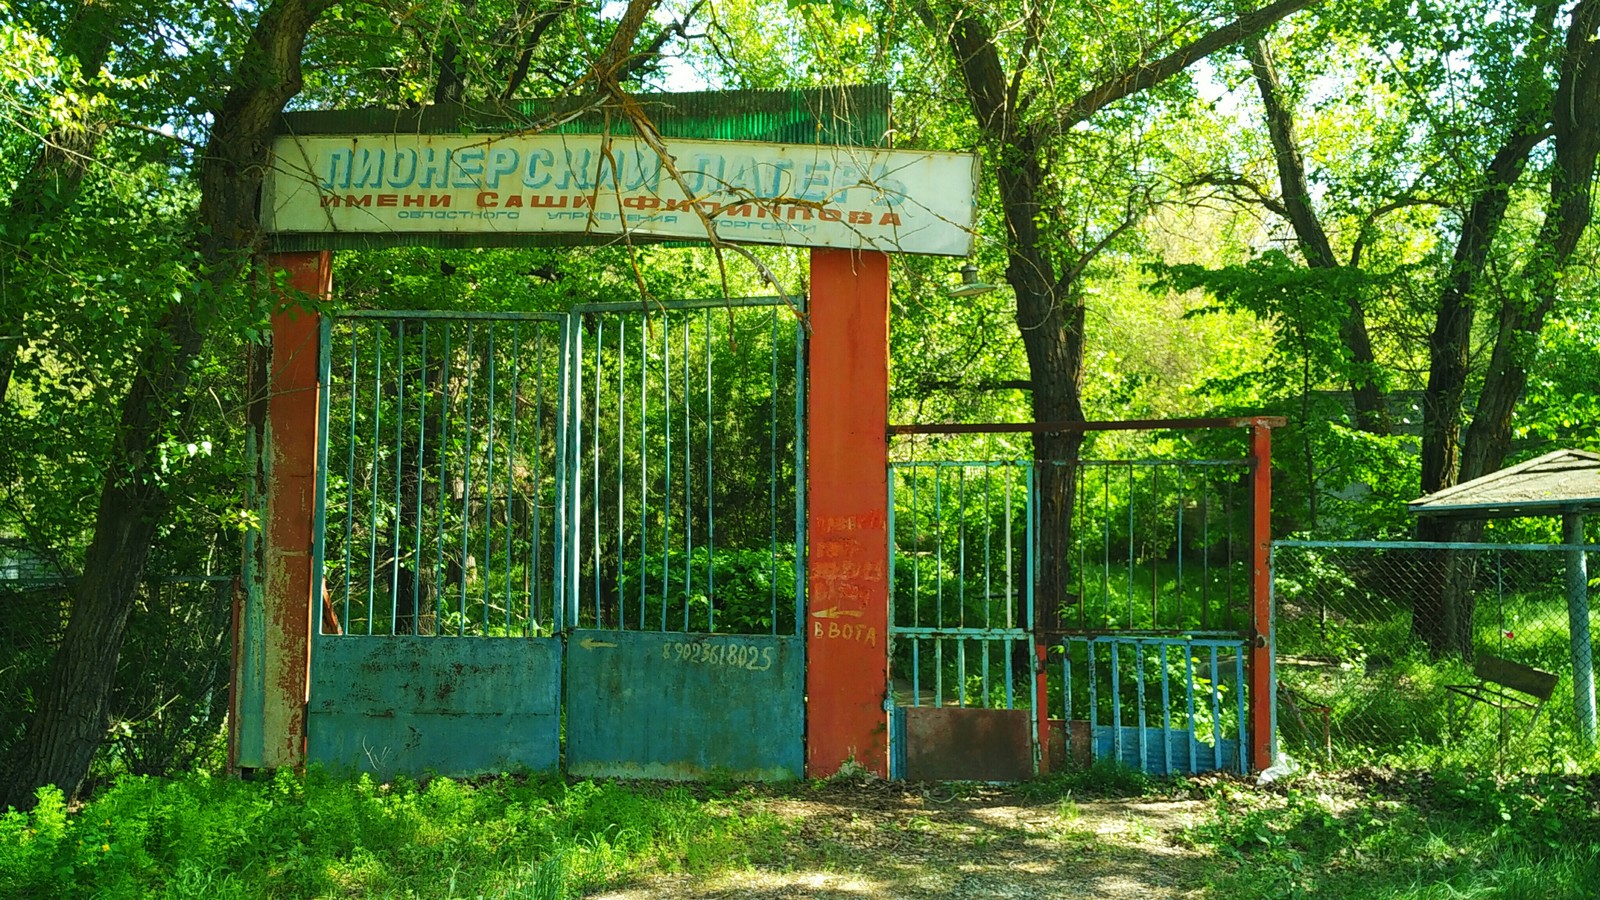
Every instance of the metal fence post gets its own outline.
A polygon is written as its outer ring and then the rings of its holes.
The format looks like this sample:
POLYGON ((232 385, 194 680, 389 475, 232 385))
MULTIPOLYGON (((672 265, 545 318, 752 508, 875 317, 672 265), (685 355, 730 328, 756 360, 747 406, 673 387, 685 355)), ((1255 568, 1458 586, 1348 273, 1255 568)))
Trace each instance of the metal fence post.
POLYGON ((272 316, 272 345, 256 385, 264 391, 264 401, 255 400, 252 413, 252 497, 261 522, 249 543, 243 578, 248 595, 236 623, 229 761, 232 768, 300 766, 304 761, 305 719, 315 588, 314 557, 320 407, 319 352, 322 343, 319 317, 296 303, 296 293, 326 300, 331 291, 331 253, 321 252, 273 254, 268 265, 288 273, 289 294, 272 316))
POLYGON ((1271 536, 1271 429, 1263 420, 1257 419, 1250 423, 1250 454, 1253 468, 1252 475, 1251 553, 1252 559, 1252 610, 1250 684, 1250 768, 1258 772, 1271 765, 1273 748, 1272 719, 1272 699, 1274 691, 1272 675, 1270 564, 1271 536))
POLYGON ((1567 597, 1571 654, 1574 668, 1573 680, 1574 702, 1578 732, 1585 747, 1592 750, 1596 745, 1596 699, 1593 678, 1592 646, 1589 627, 1588 579, 1586 565, 1586 553, 1581 547, 1584 543, 1583 516, 1577 513, 1565 513, 1563 517, 1563 543, 1570 547, 1566 552, 1565 581, 1567 597))

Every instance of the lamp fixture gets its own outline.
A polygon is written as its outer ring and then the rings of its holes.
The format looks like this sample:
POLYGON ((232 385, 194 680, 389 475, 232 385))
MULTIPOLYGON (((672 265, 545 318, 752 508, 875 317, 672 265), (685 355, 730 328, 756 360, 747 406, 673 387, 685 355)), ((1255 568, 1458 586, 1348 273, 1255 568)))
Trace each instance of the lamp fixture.
POLYGON ((948 296, 955 298, 962 298, 983 295, 997 290, 996 286, 978 280, 978 271, 975 264, 968 262, 958 269, 962 280, 959 284, 947 288, 948 296))

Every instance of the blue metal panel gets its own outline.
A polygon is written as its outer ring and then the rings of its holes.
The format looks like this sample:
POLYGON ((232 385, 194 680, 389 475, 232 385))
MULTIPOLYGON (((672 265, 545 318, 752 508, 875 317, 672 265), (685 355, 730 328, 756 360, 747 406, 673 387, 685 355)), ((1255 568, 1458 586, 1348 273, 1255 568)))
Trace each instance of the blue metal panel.
POLYGON ((756 780, 800 779, 803 769, 803 639, 794 636, 661 633, 608 630, 574 630, 568 639, 567 716, 567 772, 573 776, 691 779, 713 775, 756 780))
POLYGON ((379 776, 435 774, 457 776, 520 770, 553 771, 559 764, 561 647, 559 639, 499 639, 397 636, 318 636, 314 637, 311 695, 307 718, 308 760, 336 770, 362 770, 379 776))
MULTIPOLYGON (((1159 728, 1144 728, 1126 726, 1122 729, 1120 762, 1153 775, 1190 774, 1213 770, 1240 771, 1239 741, 1224 738, 1218 746, 1203 740, 1191 741, 1189 732, 1172 731, 1168 733, 1159 728), (1219 757, 1222 765, 1215 765, 1219 757)), ((1118 758, 1117 750, 1118 736, 1112 727, 1101 726, 1093 728, 1093 750, 1095 758, 1118 758)))

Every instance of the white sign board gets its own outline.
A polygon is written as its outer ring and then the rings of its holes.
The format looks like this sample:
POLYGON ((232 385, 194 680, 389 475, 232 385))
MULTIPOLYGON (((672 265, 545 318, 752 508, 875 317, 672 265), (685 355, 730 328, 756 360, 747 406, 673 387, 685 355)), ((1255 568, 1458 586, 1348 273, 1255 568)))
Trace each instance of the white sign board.
POLYGON ((381 135, 278 137, 263 197, 262 219, 267 231, 282 234, 379 233, 489 233, 587 235, 619 241, 626 234, 649 239, 706 240, 708 227, 726 241, 964 256, 971 249, 978 159, 968 154, 803 145, 665 139, 670 164, 639 139, 596 135, 381 135))

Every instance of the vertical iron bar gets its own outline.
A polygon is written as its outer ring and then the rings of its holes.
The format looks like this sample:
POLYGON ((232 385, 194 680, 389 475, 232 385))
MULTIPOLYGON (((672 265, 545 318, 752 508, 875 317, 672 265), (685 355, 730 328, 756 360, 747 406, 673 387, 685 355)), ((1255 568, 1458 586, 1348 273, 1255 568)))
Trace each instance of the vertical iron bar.
MULTIPOLYGON (((795 354, 793 375, 794 433, 794 503, 795 521, 793 537, 795 568, 795 635, 803 634, 806 620, 805 608, 807 576, 806 567, 806 444, 807 423, 805 418, 806 398, 805 356, 806 352, 805 332, 806 322, 802 315, 795 320, 792 330, 795 354)), ((807 299, 803 295, 800 303, 805 304, 807 299)))
POLYGON ((1142 641, 1135 640, 1131 645, 1136 654, 1137 679, 1136 684, 1137 706, 1137 716, 1139 731, 1139 769, 1143 772, 1149 773, 1148 734, 1148 722, 1146 708, 1146 677, 1144 666, 1146 660, 1145 645, 1142 641))
POLYGON ((1209 648, 1210 680, 1210 702, 1212 726, 1213 760, 1214 768, 1219 770, 1223 768, 1220 714, 1220 696, 1218 680, 1218 648, 1212 644, 1209 648))
POLYGON ((672 481, 672 429, 673 415, 670 385, 671 367, 671 330, 667 315, 663 312, 662 319, 662 412, 664 423, 664 483, 662 499, 662 534, 661 538, 662 560, 661 630, 667 632, 667 609, 669 590, 672 505, 673 490, 672 481))
POLYGON ((1169 641, 1163 640, 1159 645, 1159 663, 1161 671, 1161 722, 1164 766, 1163 775, 1172 775, 1171 714, 1170 678, 1168 660, 1169 641))
POLYGON ((375 352, 374 358, 373 429, 369 466, 370 485, 368 498, 369 506, 369 581, 366 593, 367 634, 373 634, 376 601, 375 582, 377 559, 377 535, 378 529, 376 517, 379 492, 379 452, 382 386, 381 379, 383 352, 379 322, 370 327, 373 337, 375 352))
POLYGON ((713 454, 714 445, 713 392, 713 381, 711 359, 711 328, 710 307, 702 311, 705 335, 704 348, 706 419, 706 467, 707 551, 708 561, 707 584, 708 610, 708 631, 715 631, 715 540, 713 454))
MULTIPOLYGON (((402 499, 404 397, 405 356, 405 319, 397 321, 397 349, 394 367, 395 371, 397 394, 395 436, 395 448, 394 525, 390 556, 391 600, 391 632, 398 631, 398 615, 399 571, 402 533, 400 512, 402 499)), ((415 613, 413 612, 413 633, 415 633, 415 613)))
POLYGON ((1235 532, 1232 515, 1233 501, 1232 491, 1224 494, 1224 515, 1228 525, 1226 572, 1226 598, 1225 602, 1226 626, 1228 630, 1234 630, 1234 589, 1233 591, 1235 562, 1234 556, 1235 532))
POLYGON ((359 342, 357 338, 357 325, 355 320, 350 320, 351 369, 349 382, 350 400, 349 430, 345 492, 346 519, 344 542, 344 588, 342 628, 348 635, 350 626, 350 600, 352 591, 353 537, 353 524, 355 505, 354 467, 356 444, 359 342))
POLYGON ((1186 504, 1187 473, 1185 465, 1180 462, 1176 468, 1178 483, 1178 512, 1176 528, 1177 557, 1175 615, 1174 627, 1183 628, 1183 609, 1185 601, 1184 586, 1184 542, 1183 535, 1186 504))
POLYGON ((934 536, 936 552, 935 557, 935 588, 936 610, 935 626, 942 628, 945 624, 943 605, 943 539, 942 484, 942 467, 933 465, 934 481, 934 536))
MULTIPOLYGON (((420 330, 420 392, 417 417, 419 442, 417 451, 413 548, 413 595, 411 607, 417 620, 417 633, 420 633, 422 611, 420 607, 420 588, 425 572, 422 563, 422 534, 424 530, 424 518, 422 500, 425 479, 427 402, 428 398, 428 321, 423 319, 420 330)), ((438 625, 435 619, 434 634, 437 635, 438 625)))
POLYGON ((911 639, 912 647, 912 706, 920 706, 920 658, 919 651, 922 638, 914 635, 911 639))
POLYGON ((542 483, 541 460, 545 435, 542 416, 545 400, 545 374, 543 336, 546 329, 541 323, 535 330, 534 343, 535 388, 534 415, 532 500, 530 540, 531 544, 530 561, 531 572, 529 606, 530 634, 536 633, 538 628, 538 616, 541 609, 542 553, 542 483))
POLYGON ((451 342, 452 331, 450 320, 444 320, 445 333, 441 374, 441 407, 439 449, 439 493, 436 546, 435 607, 436 634, 443 634, 444 590, 444 546, 446 511, 445 499, 448 482, 447 475, 448 453, 448 425, 449 417, 451 372, 453 357, 451 342))
POLYGON ((1066 732, 1069 742, 1068 753, 1065 757, 1070 761, 1072 757, 1070 750, 1071 723, 1073 719, 1072 700, 1073 695, 1072 686, 1071 640, 1063 640, 1061 647, 1063 654, 1063 718, 1066 722, 1066 732))
POLYGON ((476 325, 469 321, 467 331, 466 364, 467 381, 466 386, 466 406, 463 419, 463 458, 462 481, 461 554, 459 567, 460 581, 458 597, 458 636, 464 636, 466 616, 465 609, 467 586, 467 562, 469 550, 471 484, 470 479, 472 448, 472 423, 474 371, 473 366, 473 347, 476 325))
POLYGON ((1201 500, 1200 505, 1202 528, 1202 553, 1201 560, 1202 566, 1201 589, 1201 630, 1209 630, 1209 606, 1210 556, 1209 521, 1209 488, 1208 471, 1201 469, 1201 500))
MULTIPOLYGON (((1036 533, 1035 529, 1039 506, 1038 502, 1036 475, 1034 467, 1029 463, 1027 470, 1027 506, 1030 511, 1026 518, 1025 527, 1024 567, 1026 573, 1025 590, 1026 606, 1024 618, 1025 625, 1031 636, 1035 627, 1035 591, 1037 556, 1036 551, 1036 533)), ((1024 648, 1031 660, 1033 655, 1031 645, 1024 648)))
MULTIPOLYGON (((984 478, 984 501, 983 512, 984 534, 984 624, 986 628, 992 627, 993 588, 992 583, 992 536, 993 526, 991 510, 992 478, 992 466, 985 466, 983 470, 984 478)), ((987 678, 988 645, 986 641, 985 646, 985 678, 987 678)))
POLYGON ((1004 677, 1007 709, 1014 708, 1015 701, 1014 694, 1015 689, 1013 667, 1014 640, 1009 638, 1003 642, 1005 668, 1004 677))
POLYGON ((682 342, 682 369, 684 469, 683 515, 685 538, 684 583, 684 632, 690 631, 690 604, 689 599, 692 595, 693 515, 693 470, 692 452, 693 444, 690 413, 690 366, 689 362, 691 314, 686 312, 683 317, 682 342))
MULTIPOLYGON (((623 592, 622 568, 625 548, 624 537, 624 453, 626 406, 625 386, 626 380, 627 355, 625 338, 626 326, 619 316, 617 341, 619 360, 617 382, 618 411, 617 426, 617 534, 616 553, 618 630, 626 629, 626 604, 623 592)), ((603 627, 598 596, 596 602, 596 628, 603 627)))
POLYGON ((513 539, 515 532, 515 510, 513 502, 516 493, 515 484, 515 472, 517 460, 517 427, 520 408, 520 361, 523 347, 520 334, 520 320, 513 323, 512 346, 513 380, 510 399, 510 425, 507 451, 505 509, 506 522, 505 531, 505 602, 507 636, 511 635, 513 598, 513 539))
MULTIPOLYGON (((1108 621, 1110 600, 1109 593, 1109 571, 1110 529, 1111 509, 1109 491, 1110 474, 1108 468, 1100 467, 1103 488, 1102 500, 1103 561, 1101 570, 1102 582, 1102 604, 1107 613, 1108 621)), ((1131 621, 1127 627, 1132 627, 1131 621)))
POLYGON ((1131 624, 1134 615, 1133 608, 1135 592, 1135 517, 1136 493, 1135 470, 1131 460, 1127 467, 1128 495, 1128 555, 1127 588, 1128 619, 1131 624))
MULTIPOLYGON (((1160 535, 1159 528, 1160 519, 1159 466, 1151 466, 1152 536, 1158 542, 1152 546, 1159 546, 1160 535)), ((1151 558, 1150 563, 1152 593, 1151 598, 1151 627, 1155 629, 1158 618, 1159 590, 1159 559, 1151 558)))
POLYGON ((965 707, 966 667, 965 649, 967 640, 963 635, 957 638, 957 672, 956 695, 958 707, 965 707))
MULTIPOLYGON (((593 586, 596 610, 601 606, 601 528, 600 437, 602 416, 601 397, 603 382, 601 371, 602 366, 604 330, 603 322, 597 322, 595 330, 595 349, 593 365, 593 415, 591 443, 591 455, 592 465, 591 480, 592 500, 591 519, 593 586)), ((596 619, 598 625, 599 615, 597 611, 596 619)))
POLYGON ((911 544, 912 584, 911 606, 913 626, 920 627, 920 571, 921 567, 920 550, 920 522, 921 512, 918 499, 919 472, 917 464, 913 463, 908 468, 911 498, 912 520, 912 540, 911 544))
MULTIPOLYGON (((966 467, 956 467, 958 482, 957 512, 958 570, 957 593, 957 626, 965 629, 966 544, 966 494, 965 481, 966 467)), ((963 677, 962 688, 964 694, 965 681, 963 677)))
MULTIPOLYGON (((1011 465, 1007 465, 1004 470, 1005 538, 1006 617, 1007 629, 1015 627, 1015 600, 1013 542, 1014 525, 1013 520, 1014 497, 1012 478, 1013 469, 1011 465)), ((1007 645, 1008 698, 1010 690, 1009 674, 1010 670, 1009 641, 1007 645)))
POLYGON ((1189 752, 1188 756, 1189 770, 1192 773, 1199 771, 1196 708, 1194 692, 1194 668, 1193 664, 1194 648, 1192 641, 1185 641, 1185 684, 1187 711, 1187 730, 1189 737, 1189 752))
POLYGON ((777 498, 776 473, 777 441, 776 429, 777 413, 777 311, 774 307, 769 310, 769 370, 769 493, 770 597, 770 620, 775 630, 777 619, 777 578, 776 574, 777 562, 776 502, 777 498))
POLYGON ((1113 750, 1115 759, 1121 764, 1125 764, 1124 756, 1120 680, 1120 642, 1114 639, 1110 643, 1111 659, 1113 734, 1113 750))
POLYGON ((314 535, 312 569, 313 578, 312 593, 316 607, 313 620, 315 633, 326 633, 321 625, 325 617, 324 608, 327 604, 326 577, 326 521, 329 439, 332 320, 327 314, 322 314, 318 324, 318 414, 314 510, 314 535))
POLYGON ((639 437, 640 505, 639 560, 639 612, 638 619, 640 631, 644 630, 646 598, 646 580, 645 575, 648 544, 647 535, 648 497, 647 474, 648 470, 647 435, 647 377, 649 348, 646 316, 640 319, 640 394, 639 398, 640 424, 639 437))
POLYGON ((1241 645, 1235 652, 1235 689, 1238 720, 1237 735, 1238 755, 1241 775, 1249 771, 1247 721, 1246 698, 1244 668, 1244 655, 1243 648, 1241 645))
POLYGON ((1090 725, 1090 743, 1092 755, 1097 755, 1098 731, 1098 673, 1095 659, 1094 648, 1095 644, 1092 638, 1084 639, 1084 644, 1086 652, 1086 667, 1088 686, 1088 709, 1090 725))
POLYGON ((483 483, 485 492, 484 527, 485 531, 484 542, 485 554, 481 568, 484 592, 483 627, 485 636, 489 635, 492 592, 490 576, 492 569, 494 458, 494 449, 497 401, 496 394, 497 361, 495 347, 497 323, 491 320, 488 324, 486 356, 488 368, 488 398, 486 448, 486 471, 483 483))
POLYGON ((570 539, 568 532, 570 508, 568 497, 568 476, 570 456, 568 419, 570 415, 571 391, 568 382, 574 333, 580 326, 578 316, 570 314, 560 320, 558 335, 556 402, 556 426, 552 444, 555 449, 556 511, 553 540, 553 582, 552 615, 556 632, 580 625, 575 592, 571 592, 568 583, 574 577, 568 547, 570 539))

